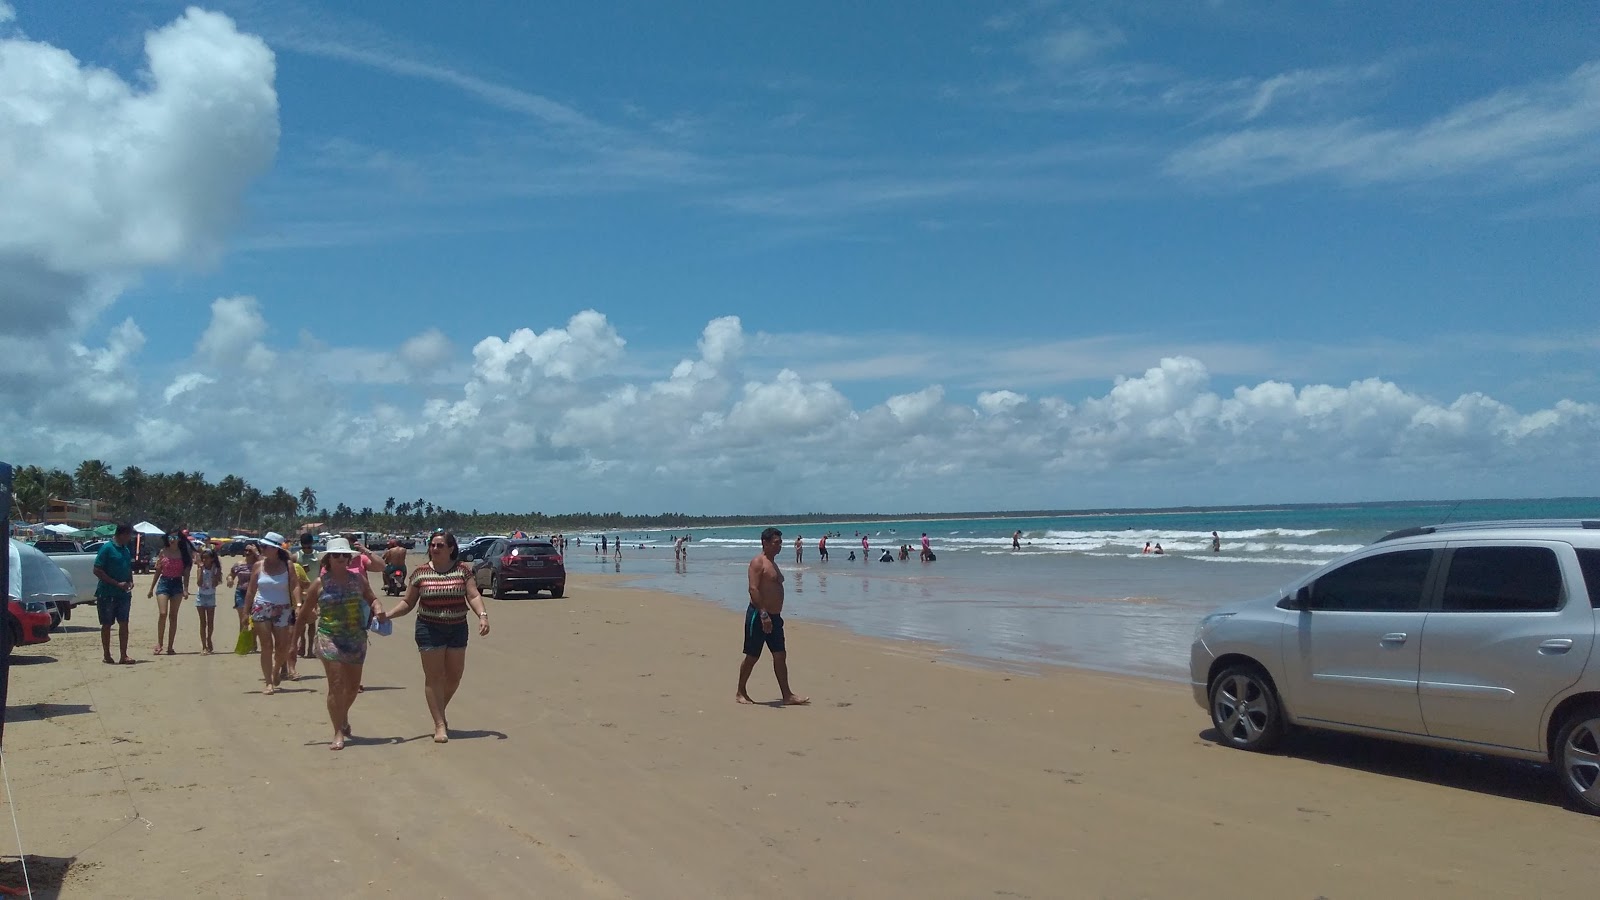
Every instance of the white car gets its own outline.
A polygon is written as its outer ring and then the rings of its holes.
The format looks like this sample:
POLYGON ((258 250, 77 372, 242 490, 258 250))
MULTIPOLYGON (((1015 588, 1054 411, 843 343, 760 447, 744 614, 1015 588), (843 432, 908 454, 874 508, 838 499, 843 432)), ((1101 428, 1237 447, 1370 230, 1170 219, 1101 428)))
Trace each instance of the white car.
POLYGON ((1269 750, 1294 726, 1324 728, 1473 752, 1549 762, 1574 808, 1600 815, 1600 661, 1595 660, 1597 608, 1600 604, 1600 521, 1523 522, 1441 524, 1397 532, 1298 579, 1277 594, 1205 616, 1191 648, 1191 681, 1195 699, 1209 713, 1223 743, 1246 750, 1269 750))

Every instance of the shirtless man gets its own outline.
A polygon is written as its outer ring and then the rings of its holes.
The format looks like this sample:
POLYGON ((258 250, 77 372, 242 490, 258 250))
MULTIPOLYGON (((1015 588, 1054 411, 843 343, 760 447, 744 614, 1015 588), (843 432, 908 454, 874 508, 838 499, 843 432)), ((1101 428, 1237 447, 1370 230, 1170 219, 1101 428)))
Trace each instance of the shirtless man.
POLYGON ((407 551, 397 540, 391 539, 382 555, 385 577, 391 570, 398 573, 403 584, 405 582, 406 572, 406 561, 407 551))
POLYGON ((744 640, 744 658, 741 664, 736 700, 742 704, 754 704, 747 692, 747 683, 764 647, 771 648, 774 671, 781 692, 783 705, 806 705, 810 698, 797 696, 790 690, 786 661, 786 647, 781 613, 784 599, 783 575, 774 562, 783 545, 780 529, 768 527, 761 534, 762 552, 752 559, 748 567, 748 589, 750 604, 745 615, 744 640))

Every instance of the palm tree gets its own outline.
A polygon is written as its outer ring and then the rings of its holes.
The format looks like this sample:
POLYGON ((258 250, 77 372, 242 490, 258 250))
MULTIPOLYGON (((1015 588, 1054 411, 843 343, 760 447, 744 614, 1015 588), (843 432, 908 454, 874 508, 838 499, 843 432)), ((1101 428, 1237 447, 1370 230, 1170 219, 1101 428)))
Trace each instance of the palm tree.
POLYGON ((44 482, 45 487, 53 499, 68 500, 73 499, 76 492, 72 476, 60 469, 51 469, 45 474, 44 482))
POLYGON ((27 475, 25 471, 19 471, 14 477, 12 489, 12 501, 19 516, 25 521, 29 518, 42 519, 48 505, 49 495, 42 482, 27 475))
POLYGON ((309 517, 317 508, 317 495, 311 487, 307 486, 302 488, 298 496, 300 506, 309 517))
MULTIPOLYGON (((112 481, 109 467, 101 459, 83 460, 76 470, 74 476, 78 485, 86 494, 93 505, 96 500, 104 498, 112 481)), ((98 506, 93 506, 96 512, 99 512, 98 506)))
POLYGON ((147 502, 148 479, 142 469, 136 466, 127 466, 117 475, 117 483, 119 494, 119 508, 123 515, 130 518, 143 516, 147 502))
POLYGON ((284 526, 290 525, 296 512, 300 508, 300 504, 296 497, 280 485, 272 493, 267 501, 268 507, 274 516, 281 518, 284 526))

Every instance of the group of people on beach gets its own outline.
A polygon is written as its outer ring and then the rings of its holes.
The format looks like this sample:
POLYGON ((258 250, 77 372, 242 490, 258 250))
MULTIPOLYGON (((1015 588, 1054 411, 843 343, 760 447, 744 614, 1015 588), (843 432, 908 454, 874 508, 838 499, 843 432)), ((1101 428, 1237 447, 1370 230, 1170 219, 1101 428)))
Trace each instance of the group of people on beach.
MULTIPOLYGON (((434 741, 444 744, 449 737, 446 709, 464 674, 469 611, 477 617, 479 636, 489 634, 488 614, 468 569, 459 561, 459 547, 452 532, 436 531, 427 542, 427 563, 409 575, 402 597, 387 608, 377 597, 367 576, 368 569, 404 579, 405 550, 395 541, 380 555, 352 536, 332 537, 319 555, 310 534, 303 535, 295 553, 275 531, 245 545, 244 560, 224 575, 214 547, 201 546, 197 564, 188 536, 180 530, 165 535, 147 597, 156 597, 158 616, 155 655, 174 655, 178 613, 195 580, 202 654, 212 654, 216 591, 224 583, 235 590, 234 607, 239 616, 240 638, 235 651, 248 654, 251 640, 258 645, 264 695, 275 694, 283 680, 298 680, 297 659, 315 656, 322 661, 327 679, 327 708, 333 733, 330 749, 341 750, 352 733, 348 713, 359 692, 370 632, 389 633, 393 621, 416 611, 415 639, 424 673, 425 698, 434 724, 434 741)), ((95 557, 96 601, 105 664, 130 665, 128 628, 133 590, 131 525, 121 524, 95 557), (112 625, 118 626, 120 658, 111 657, 112 625)))

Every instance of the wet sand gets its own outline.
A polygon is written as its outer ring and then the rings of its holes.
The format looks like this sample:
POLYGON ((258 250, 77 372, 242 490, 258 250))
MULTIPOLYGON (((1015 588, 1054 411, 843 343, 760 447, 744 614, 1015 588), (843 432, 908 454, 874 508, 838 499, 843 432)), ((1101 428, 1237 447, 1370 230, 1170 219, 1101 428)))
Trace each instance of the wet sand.
MULTIPOLYGON (((150 659, 155 604, 136 589, 131 668, 102 665, 90 606, 50 643, 17 651, 4 756, 38 896, 781 897, 1275 897, 1588 897, 1600 868, 1592 849, 1600 822, 1560 808, 1556 790, 1537 767, 1355 739, 1297 740, 1285 756, 1255 756, 1212 745, 1205 718, 1181 684, 1062 670, 1025 675, 963 666, 933 646, 868 639, 808 622, 800 605, 787 615, 793 687, 815 700, 807 709, 735 705, 740 617, 701 600, 629 588, 613 576, 572 575, 567 599, 489 601, 494 633, 472 642, 464 685, 450 709, 453 741, 434 745, 409 620, 372 646, 349 748, 331 753, 319 663, 303 660, 304 679, 276 697, 261 696, 255 659, 199 655, 192 612, 181 623, 177 656, 150 659)), ((766 659, 750 685, 757 700, 777 699, 766 659)), ((217 643, 232 647, 232 611, 220 609, 217 643)), ((4 827, 0 853, 15 854, 14 839, 4 827)), ((0 882, 22 883, 13 859, 0 882)))

